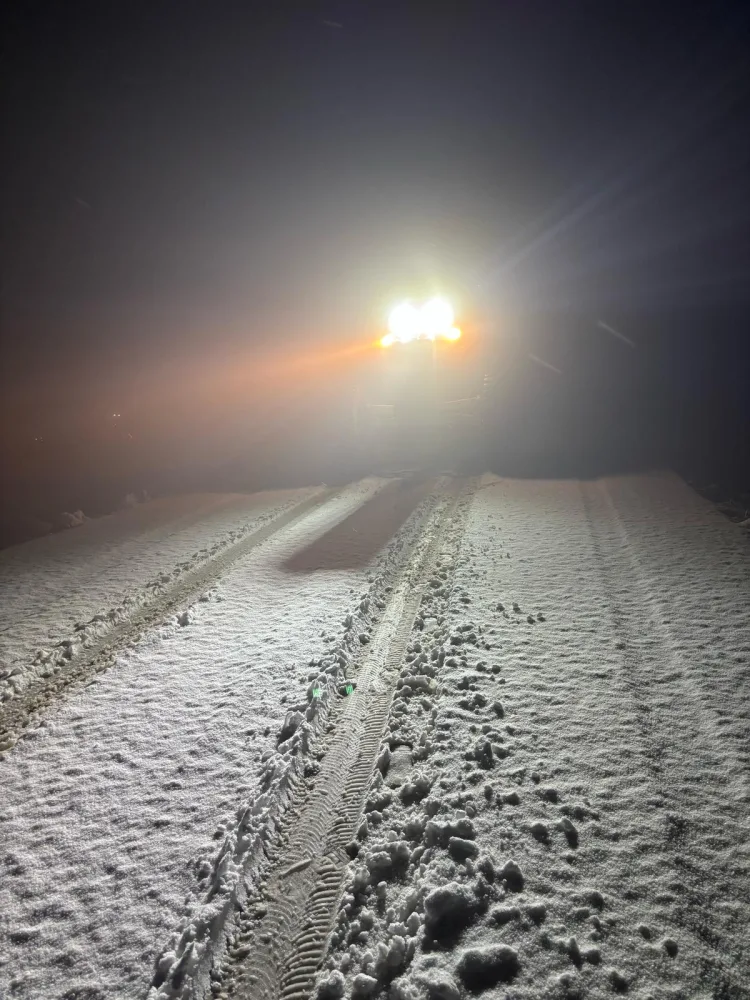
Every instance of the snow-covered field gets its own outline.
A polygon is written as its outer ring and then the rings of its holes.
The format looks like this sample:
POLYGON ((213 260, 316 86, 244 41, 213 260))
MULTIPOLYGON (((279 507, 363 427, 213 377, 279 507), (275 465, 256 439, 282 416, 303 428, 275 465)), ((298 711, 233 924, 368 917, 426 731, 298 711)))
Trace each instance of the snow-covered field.
POLYGON ((224 996, 236 1000, 340 996, 451 1000, 481 993, 492 998, 652 997, 656 1000, 741 1000, 750 996, 750 572, 748 537, 670 474, 589 482, 364 480, 306 507, 313 491, 177 501, 136 509, 2 554, 4 663, 38 672, 37 652, 76 635, 76 624, 153 600, 154 579, 166 590, 185 573, 278 519, 279 528, 231 564, 216 585, 132 643, 84 690, 71 689, 0 761, 0 997, 33 1000, 224 996))

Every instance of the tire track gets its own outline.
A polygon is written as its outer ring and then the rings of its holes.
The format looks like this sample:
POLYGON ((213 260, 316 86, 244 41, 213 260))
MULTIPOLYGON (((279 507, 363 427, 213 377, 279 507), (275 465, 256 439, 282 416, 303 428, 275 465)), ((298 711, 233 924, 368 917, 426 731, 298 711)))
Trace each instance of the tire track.
POLYGON ((583 502, 622 656, 621 681, 634 702, 646 765, 661 802, 663 840, 659 848, 674 872, 675 914, 677 923, 690 938, 700 972, 701 984, 711 989, 715 1000, 748 996, 745 990, 750 974, 750 955, 743 939, 746 926, 742 905, 750 896, 750 862, 746 838, 736 825, 736 802, 738 795, 748 801, 743 772, 730 749, 721 748, 721 736, 690 678, 688 665, 683 663, 659 611, 659 598, 651 591, 631 547, 626 530, 605 483, 582 485, 583 502), (739 979, 733 970, 745 967, 745 978, 739 979), (699 780, 699 775, 711 775, 709 782, 699 780), (743 776, 735 789, 737 775, 743 776))
POLYGON ((660 496, 658 501, 618 480, 606 488, 613 513, 627 542, 637 574, 652 597, 660 627, 678 660, 685 663, 684 679, 716 746, 732 744, 730 756, 745 772, 744 794, 750 794, 750 751, 747 734, 747 721, 750 717, 750 621, 747 604, 750 599, 750 576, 742 534, 736 534, 716 510, 702 511, 702 501, 694 494, 694 504, 686 513, 679 503, 684 501, 685 484, 675 477, 657 480, 666 496, 660 496), (690 573, 690 568, 659 547, 665 520, 679 537, 692 534, 689 547, 696 565, 703 567, 700 576, 690 573), (643 525, 643 531, 630 536, 634 518, 643 525), (693 581, 687 592, 684 587, 685 578, 693 581), (680 597, 676 600, 675 587, 680 588, 680 597))
POLYGON ((235 563, 274 534, 311 511, 326 504, 341 493, 342 489, 327 489, 300 502, 180 578, 175 585, 154 600, 142 606, 84 647, 81 654, 69 658, 67 666, 48 677, 35 680, 14 700, 3 704, 0 710, 0 756, 11 749, 33 723, 38 721, 65 696, 89 682, 112 665, 123 648, 136 642, 152 627, 193 602, 199 594, 213 584, 235 563))
POLYGON ((463 518, 473 483, 460 490, 454 485, 433 511, 408 560, 396 580, 389 600, 360 668, 350 675, 354 691, 340 703, 317 780, 304 788, 288 824, 290 831, 284 857, 270 876, 266 895, 269 906, 258 924, 238 936, 229 952, 230 960, 219 996, 242 1000, 301 1000, 309 994, 336 912, 348 858, 346 848, 356 832, 380 746, 400 668, 429 575, 446 528, 454 523, 454 515, 463 518))

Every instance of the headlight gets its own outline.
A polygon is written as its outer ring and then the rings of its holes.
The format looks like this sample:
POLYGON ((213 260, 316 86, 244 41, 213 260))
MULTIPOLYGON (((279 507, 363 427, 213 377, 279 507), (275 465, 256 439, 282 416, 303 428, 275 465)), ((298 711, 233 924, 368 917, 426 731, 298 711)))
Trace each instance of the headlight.
POLYGON ((448 302, 440 298, 434 298, 423 305, 419 312, 422 332, 430 339, 446 335, 453 325, 454 319, 453 309, 448 302))
POLYGON ((385 348, 398 343, 404 344, 420 339, 434 340, 441 339, 456 341, 461 337, 461 331, 454 324, 454 312, 452 306, 444 299, 435 297, 418 308, 409 302, 401 303, 391 311, 388 322, 389 332, 380 341, 380 345, 385 348))
POLYGON ((405 302, 397 306, 391 311, 389 319, 389 330, 396 340, 406 343, 419 337, 421 330, 421 322, 420 311, 409 303, 405 302))

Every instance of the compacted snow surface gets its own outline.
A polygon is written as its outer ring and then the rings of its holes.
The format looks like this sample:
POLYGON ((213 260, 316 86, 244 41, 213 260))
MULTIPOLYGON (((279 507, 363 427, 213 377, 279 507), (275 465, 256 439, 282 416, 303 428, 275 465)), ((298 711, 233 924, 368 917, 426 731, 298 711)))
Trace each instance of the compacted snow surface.
POLYGON ((0 551, 0 700, 19 691, 59 660, 64 661, 68 643, 78 645, 126 617, 137 607, 150 601, 184 575, 256 528, 316 491, 312 490, 288 490, 248 495, 199 494, 155 500, 100 519, 86 520, 80 527, 0 551))
MULTIPOLYGON (((652 997, 656 1000, 740 1000, 750 996, 750 744, 750 575, 747 537, 669 474, 591 482, 479 481, 465 484, 468 499, 440 537, 394 691, 325 952, 311 996, 449 1000, 480 994, 494 998, 652 997)), ((444 484, 369 479, 323 498, 231 564, 219 583, 132 645, 84 691, 73 689, 0 760, 0 998, 32 1000, 227 996, 243 1000, 241 963, 264 943, 265 883, 288 806, 317 772, 313 760, 346 668, 369 648, 374 603, 387 610, 393 574, 416 550, 444 484), (231 945, 241 925, 249 947, 231 945)), ((135 511, 9 551, 2 569, 6 682, 41 670, 37 649, 74 631, 76 621, 153 600, 153 579, 171 580, 313 496, 302 492, 185 501, 181 511, 135 511)))

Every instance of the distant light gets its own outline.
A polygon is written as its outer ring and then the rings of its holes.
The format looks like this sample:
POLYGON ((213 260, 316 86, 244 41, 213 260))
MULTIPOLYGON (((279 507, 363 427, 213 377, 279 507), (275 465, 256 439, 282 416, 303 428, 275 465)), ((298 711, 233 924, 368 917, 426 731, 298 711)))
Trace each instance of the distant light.
POLYGON ((454 313, 450 304, 442 298, 434 298, 421 307, 420 314, 422 332, 431 339, 440 336, 446 336, 453 325, 454 319, 454 313))
POLYGON ((389 318, 389 329, 395 340, 406 343, 417 338, 421 331, 421 320, 420 311, 408 302, 404 302, 394 308, 391 312, 389 318))
POLYGON ((441 338, 456 340, 460 338, 461 332, 454 325, 454 310, 448 301, 436 296, 418 308, 409 302, 401 303, 392 310, 389 317, 389 333, 379 341, 382 347, 389 347, 396 342, 407 343, 419 339, 435 340, 441 338))

